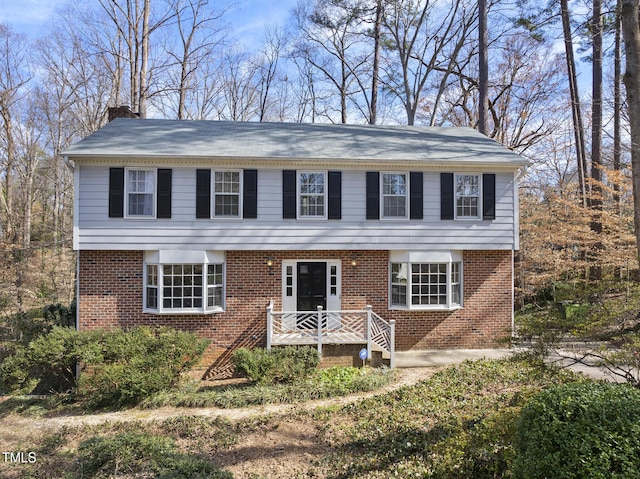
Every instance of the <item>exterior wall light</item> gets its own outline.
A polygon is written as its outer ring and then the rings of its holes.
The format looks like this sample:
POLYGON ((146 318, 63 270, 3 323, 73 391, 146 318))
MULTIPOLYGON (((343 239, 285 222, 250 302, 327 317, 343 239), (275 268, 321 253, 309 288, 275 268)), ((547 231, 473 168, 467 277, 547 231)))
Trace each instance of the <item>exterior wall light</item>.
POLYGON ((268 257, 266 261, 266 264, 268 268, 269 272, 269 274, 273 274, 273 259, 272 257, 268 257))

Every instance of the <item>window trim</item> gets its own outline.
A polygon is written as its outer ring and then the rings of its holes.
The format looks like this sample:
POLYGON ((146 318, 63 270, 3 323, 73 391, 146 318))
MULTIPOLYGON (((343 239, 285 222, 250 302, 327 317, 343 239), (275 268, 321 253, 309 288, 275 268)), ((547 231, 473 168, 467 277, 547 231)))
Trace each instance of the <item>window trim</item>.
MULTIPOLYGON (((328 170, 296 170, 296 218, 300 220, 328 220, 328 170), (304 174, 322 174, 324 178, 324 190, 322 194, 323 200, 323 215, 302 215, 302 196, 301 185, 302 187, 301 176, 304 174)), ((315 194, 317 196, 321 195, 315 194)))
POLYGON ((214 252, 147 251, 143 263, 143 313, 162 315, 200 315, 226 312, 226 262, 224 253, 214 252), (172 266, 175 265, 202 265, 202 308, 164 308, 163 303, 163 295, 162 291, 163 285, 164 266, 172 266), (208 269, 209 265, 222 265, 222 285, 208 285, 208 269), (222 286, 222 304, 218 306, 208 307, 208 289, 222 286), (148 289, 156 287, 156 308, 148 307, 148 289), (156 266, 156 285, 150 285, 148 282, 149 266, 156 266))
POLYGON ((388 280, 388 302, 390 310, 425 311, 455 311, 464 307, 464 264, 461 252, 450 252, 429 253, 423 252, 391 252, 389 261, 388 280), (413 305, 411 300, 412 296, 412 266, 417 264, 446 264, 446 304, 440 305, 413 305), (402 284, 405 288, 405 304, 393 304, 393 286, 400 283, 393 283, 393 264, 405 264, 407 273, 406 283, 402 284), (459 264, 459 281, 457 282, 459 293, 459 304, 453 301, 453 264, 459 264))
MULTIPOLYGON (((243 213, 244 181, 244 177, 243 170, 239 169, 211 169, 211 204, 210 219, 221 220, 240 220, 244 217, 243 213), (224 172, 238 173, 239 177, 239 192, 237 193, 238 197, 238 216, 220 215, 215 215, 216 199, 216 192, 215 187, 216 183, 215 179, 216 173, 226 173, 224 172)), ((224 194, 223 192, 218 194, 224 194)))
POLYGON ((463 221, 479 221, 483 220, 483 174, 474 172, 456 172, 454 175, 453 196, 454 194, 453 202, 454 216, 454 220, 463 221), (478 201, 477 208, 477 216, 458 216, 458 200, 459 196, 457 190, 457 184, 459 176, 475 176, 478 181, 478 193, 477 197, 478 201))
POLYGON ((124 219, 152 220, 157 218, 157 191, 158 187, 157 168, 137 167, 125 167, 124 190, 124 219), (129 195, 134 193, 129 190, 129 173, 133 171, 141 171, 152 172, 153 178, 153 192, 149 193, 152 195, 152 215, 133 215, 129 213, 129 195))
POLYGON ((380 171, 379 178, 380 183, 379 188, 379 206, 380 210, 379 215, 380 220, 396 221, 409 219, 410 200, 409 202, 411 189, 410 184, 410 173, 407 171, 380 171), (405 187, 404 202, 405 216, 386 216, 384 213, 385 196, 399 197, 402 195, 385 195, 384 190, 384 175, 404 175, 405 179, 405 187))

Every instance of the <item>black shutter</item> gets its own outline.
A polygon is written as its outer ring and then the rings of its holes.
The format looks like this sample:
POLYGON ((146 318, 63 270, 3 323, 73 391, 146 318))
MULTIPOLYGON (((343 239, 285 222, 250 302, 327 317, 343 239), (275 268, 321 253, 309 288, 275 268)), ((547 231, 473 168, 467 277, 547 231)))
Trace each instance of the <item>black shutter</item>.
POLYGON ((366 172, 366 219, 380 219, 380 181, 379 172, 366 172))
POLYGON ((482 177, 483 182, 482 187, 482 204, 483 220, 492 220, 496 218, 495 204, 496 200, 496 174, 483 174, 482 177))
POLYGON ((243 170, 243 218, 253 219, 257 218, 257 170, 243 170))
POLYGON ((454 173, 441 173, 440 183, 441 189, 441 220, 454 220, 454 206, 455 201, 454 186, 454 173))
POLYGON ((410 219, 423 219, 423 172, 410 172, 410 219))
POLYGON ((109 198, 108 211, 109 217, 116 218, 122 218, 124 215, 124 196, 125 168, 110 168, 109 173, 109 198))
POLYGON ((294 219, 297 217, 296 212, 297 207, 296 203, 296 170, 283 170, 283 218, 288 219, 294 219))
POLYGON ((172 200, 172 169, 157 169, 157 218, 164 219, 171 218, 172 200))
POLYGON ((211 219, 211 169, 196 169, 196 218, 200 218, 211 219))
POLYGON ((341 190, 342 184, 340 171, 328 171, 328 219, 333 220, 341 220, 341 207, 342 199, 341 190))

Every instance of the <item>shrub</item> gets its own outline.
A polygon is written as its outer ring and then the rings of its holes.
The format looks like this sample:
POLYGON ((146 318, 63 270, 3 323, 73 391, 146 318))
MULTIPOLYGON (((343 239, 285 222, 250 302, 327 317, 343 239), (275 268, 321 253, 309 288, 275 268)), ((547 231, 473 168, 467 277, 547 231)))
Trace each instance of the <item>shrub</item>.
POLYGON ((167 328, 138 327, 128 330, 78 332, 70 328, 54 327, 51 332, 34 340, 0 365, 0 389, 8 391, 35 392, 59 392, 71 389, 92 408, 105 407, 119 407, 133 405, 157 392, 175 387, 181 381, 182 373, 189 370, 201 357, 208 343, 192 334, 167 328), (81 376, 75 385, 75 369, 77 364, 81 364, 81 376))
POLYGON ((516 456, 513 467, 514 477, 525 479, 552 477, 557 479, 586 477, 593 479, 640 477, 640 391, 629 386, 601 383, 573 383, 551 388, 540 393, 526 404, 518 421, 515 443, 516 456))
POLYGON ((309 376, 319 364, 320 360, 317 350, 311 347, 287 347, 283 348, 275 348, 271 350, 241 348, 233 352, 232 359, 237 372, 251 380, 262 384, 285 383, 290 383, 309 376))
POLYGON ((131 406, 160 391, 168 390, 178 385, 184 373, 195 365, 205 351, 208 341, 197 338, 194 334, 163 328, 136 327, 128 331, 96 332, 83 350, 82 360, 85 372, 78 381, 77 393, 91 408, 131 406))

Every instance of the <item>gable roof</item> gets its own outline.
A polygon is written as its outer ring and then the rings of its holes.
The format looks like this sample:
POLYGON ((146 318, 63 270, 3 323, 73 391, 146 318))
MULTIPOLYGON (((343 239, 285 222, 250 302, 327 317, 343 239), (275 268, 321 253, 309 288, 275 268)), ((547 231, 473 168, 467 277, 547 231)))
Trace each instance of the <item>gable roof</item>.
POLYGON ((428 162, 474 165, 489 164, 516 168, 527 165, 528 161, 495 141, 470 128, 448 128, 442 127, 355 125, 200 121, 190 120, 132 119, 118 118, 69 148, 64 154, 72 160, 83 158, 120 158, 125 157, 148 158, 230 159, 259 160, 324 160, 358 162, 428 162))

